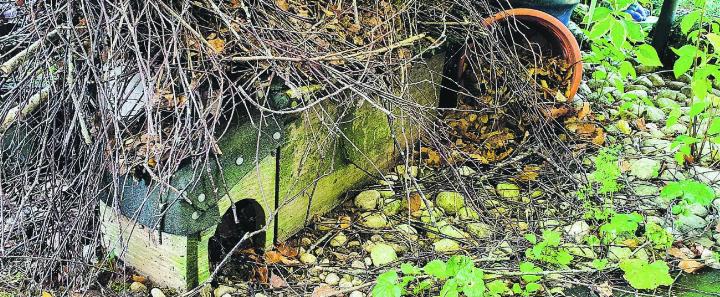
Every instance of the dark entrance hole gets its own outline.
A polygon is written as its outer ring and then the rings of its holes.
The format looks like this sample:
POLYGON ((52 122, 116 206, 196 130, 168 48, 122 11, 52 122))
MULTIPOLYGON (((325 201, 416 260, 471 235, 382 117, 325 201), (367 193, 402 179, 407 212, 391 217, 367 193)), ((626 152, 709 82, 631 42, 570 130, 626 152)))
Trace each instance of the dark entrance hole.
MULTIPOLYGON (((235 213, 231 207, 223 216, 220 223, 217 227, 215 234, 209 241, 208 246, 208 254, 211 266, 216 267, 228 254, 239 241, 248 233, 259 230, 264 227, 265 217, 263 209, 257 201, 250 199, 246 199, 235 203, 235 213)), ((242 255, 237 253, 243 249, 252 248, 260 248, 264 247, 266 237, 265 232, 261 232, 244 241, 236 251, 236 256, 232 255, 232 262, 237 263, 243 262, 242 255)))

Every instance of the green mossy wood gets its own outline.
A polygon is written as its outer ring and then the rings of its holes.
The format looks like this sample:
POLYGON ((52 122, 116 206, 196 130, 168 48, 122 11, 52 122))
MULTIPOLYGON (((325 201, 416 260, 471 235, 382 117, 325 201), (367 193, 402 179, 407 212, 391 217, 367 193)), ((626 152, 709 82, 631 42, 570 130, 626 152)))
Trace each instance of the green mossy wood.
MULTIPOLYGON (((129 177, 119 181, 124 194, 116 201, 108 197, 101 206, 103 221, 104 245, 128 264, 158 283, 181 290, 194 287, 209 277, 211 269, 208 256, 208 244, 223 216, 233 204, 245 199, 253 199, 263 208, 266 227, 265 247, 285 240, 309 223, 313 217, 328 212, 340 203, 344 193, 373 179, 368 173, 378 176, 397 159, 397 147, 406 150, 420 135, 417 122, 409 126, 408 114, 392 106, 386 106, 396 117, 390 126, 387 115, 363 100, 359 100, 354 110, 341 128, 345 135, 330 139, 328 145, 317 145, 317 133, 324 132, 321 120, 311 113, 305 113, 297 119, 277 118, 263 122, 246 120, 229 131, 219 142, 221 171, 214 164, 211 170, 212 178, 203 175, 194 185, 191 178, 203 168, 189 163, 180 168, 171 182, 172 186, 186 193, 184 196, 174 192, 159 193, 155 184, 129 177), (213 187, 220 180, 224 180, 227 187, 213 187), (111 210, 110 205, 120 210, 119 214, 111 210)), ((410 79, 416 83, 407 92, 420 106, 437 107, 444 55, 437 55, 426 60, 427 64, 415 65, 410 71, 410 79)), ((334 113, 333 106, 323 106, 327 112, 334 113)))

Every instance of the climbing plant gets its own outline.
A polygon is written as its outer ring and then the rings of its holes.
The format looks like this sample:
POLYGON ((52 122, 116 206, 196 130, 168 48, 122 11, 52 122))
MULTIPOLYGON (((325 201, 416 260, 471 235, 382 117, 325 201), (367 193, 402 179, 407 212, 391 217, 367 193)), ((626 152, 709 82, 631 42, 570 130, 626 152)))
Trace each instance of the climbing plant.
MULTIPOLYGON (((717 63, 720 59, 720 19, 706 15, 706 0, 695 0, 696 9, 684 17, 680 27, 683 34, 687 37, 688 43, 679 48, 672 48, 678 57, 673 66, 674 75, 678 78, 686 75, 690 77, 690 108, 687 114, 689 118, 687 133, 678 136, 672 143, 672 148, 678 148, 675 158, 678 163, 693 162, 703 157, 703 149, 706 145, 715 144, 720 144, 720 117, 717 113, 717 108, 720 103, 720 99, 717 95, 712 93, 713 81, 717 84, 720 76, 720 67, 717 63)), ((674 106, 666 124, 670 126, 675 125, 684 113, 679 106, 674 106)))

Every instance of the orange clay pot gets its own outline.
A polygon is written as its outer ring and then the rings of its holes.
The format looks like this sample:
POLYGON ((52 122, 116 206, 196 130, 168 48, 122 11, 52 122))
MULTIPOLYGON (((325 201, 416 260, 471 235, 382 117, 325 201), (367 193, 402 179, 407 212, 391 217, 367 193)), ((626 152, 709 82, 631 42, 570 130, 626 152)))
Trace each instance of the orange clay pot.
POLYGON ((489 27, 512 18, 530 28, 530 30, 539 34, 543 34, 550 44, 554 45, 558 50, 553 54, 563 57, 572 68, 572 75, 565 95, 569 100, 573 99, 578 90, 582 80, 582 58, 579 46, 573 34, 556 18, 548 14, 538 10, 525 8, 518 8, 503 11, 491 17, 484 19, 483 23, 489 27))

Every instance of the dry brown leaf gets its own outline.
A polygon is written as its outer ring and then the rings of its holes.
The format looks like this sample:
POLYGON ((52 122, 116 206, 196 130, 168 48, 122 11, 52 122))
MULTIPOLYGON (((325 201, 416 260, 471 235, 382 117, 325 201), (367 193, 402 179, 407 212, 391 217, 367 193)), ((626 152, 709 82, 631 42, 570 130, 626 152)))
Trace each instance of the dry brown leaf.
POLYGON ((684 259, 686 260, 681 260, 678 266, 682 270, 687 273, 693 273, 705 267, 705 265, 704 264, 694 260, 684 259))
POLYGON ((599 146, 604 144, 605 142, 605 134, 602 128, 597 128, 596 131, 596 136, 592 139, 592 143, 599 146))
POLYGON ((566 115, 570 112, 570 110, 567 106, 563 105, 562 106, 549 109, 549 112, 547 112, 547 116, 552 117, 550 118, 556 119, 566 115))
POLYGON ((638 246, 639 244, 639 240, 636 238, 633 238, 625 240, 622 243, 627 246, 631 248, 634 248, 638 246))
POLYGON ((288 286, 288 284, 285 279, 273 273, 270 277, 269 279, 269 283, 272 288, 284 288, 288 286))
POLYGON ((351 226, 352 218, 351 220, 350 216, 344 215, 339 217, 339 227, 342 229, 346 229, 350 227, 351 226))
POLYGON ((408 206, 409 208, 409 212, 412 213, 418 211, 421 207, 423 203, 421 195, 417 192, 411 192, 409 196, 408 206))
POLYGON ((139 275, 132 275, 131 279, 133 282, 146 283, 147 279, 143 276, 139 275))
POLYGON ((691 251, 688 250, 684 251, 681 249, 676 247, 672 247, 668 250, 668 254, 676 258, 681 259, 687 259, 691 257, 691 251))
POLYGON ((431 149, 426 147, 422 147, 420 151, 421 153, 425 155, 425 159, 424 160, 427 166, 439 166, 441 163, 441 159, 439 153, 431 149))
POLYGON ((322 284, 321 286, 315 287, 311 295, 311 297, 323 297, 334 296, 339 292, 330 286, 325 284, 322 284))
POLYGON ((646 131, 647 129, 646 123, 644 118, 640 118, 636 120, 635 119, 635 124, 638 129, 642 131, 646 131))
POLYGON ((255 276, 258 280, 259 282, 263 284, 267 284, 269 280, 268 273, 268 268, 266 267, 256 267, 254 271, 255 271, 255 276))
POLYGON ((285 0, 275 0, 275 2, 279 9, 283 10, 284 11, 288 11, 289 9, 289 3, 285 0))
POLYGON ((220 53, 224 51, 225 47, 225 41, 222 39, 216 38, 212 38, 214 39, 209 39, 208 42, 212 48, 215 52, 216 53, 220 53))
POLYGON ((528 165, 524 166, 523 171, 518 175, 518 179, 525 182, 534 181, 539 177, 539 174, 540 166, 536 165, 528 165))
POLYGON ((283 255, 276 251, 269 251, 265 253, 265 262, 268 264, 275 264, 281 262, 282 262, 285 257, 283 255))
POLYGON ((277 247, 278 252, 283 256, 291 258, 297 257, 298 255, 298 249, 285 244, 286 243, 279 243, 277 247))
POLYGON ((584 102, 582 107, 578 113, 577 118, 579 119, 583 119, 587 117, 591 113, 590 106, 589 102, 584 102))
POLYGON ((629 171, 631 167, 631 163, 630 162, 626 160, 622 160, 620 166, 620 168, 621 172, 625 172, 629 171))

